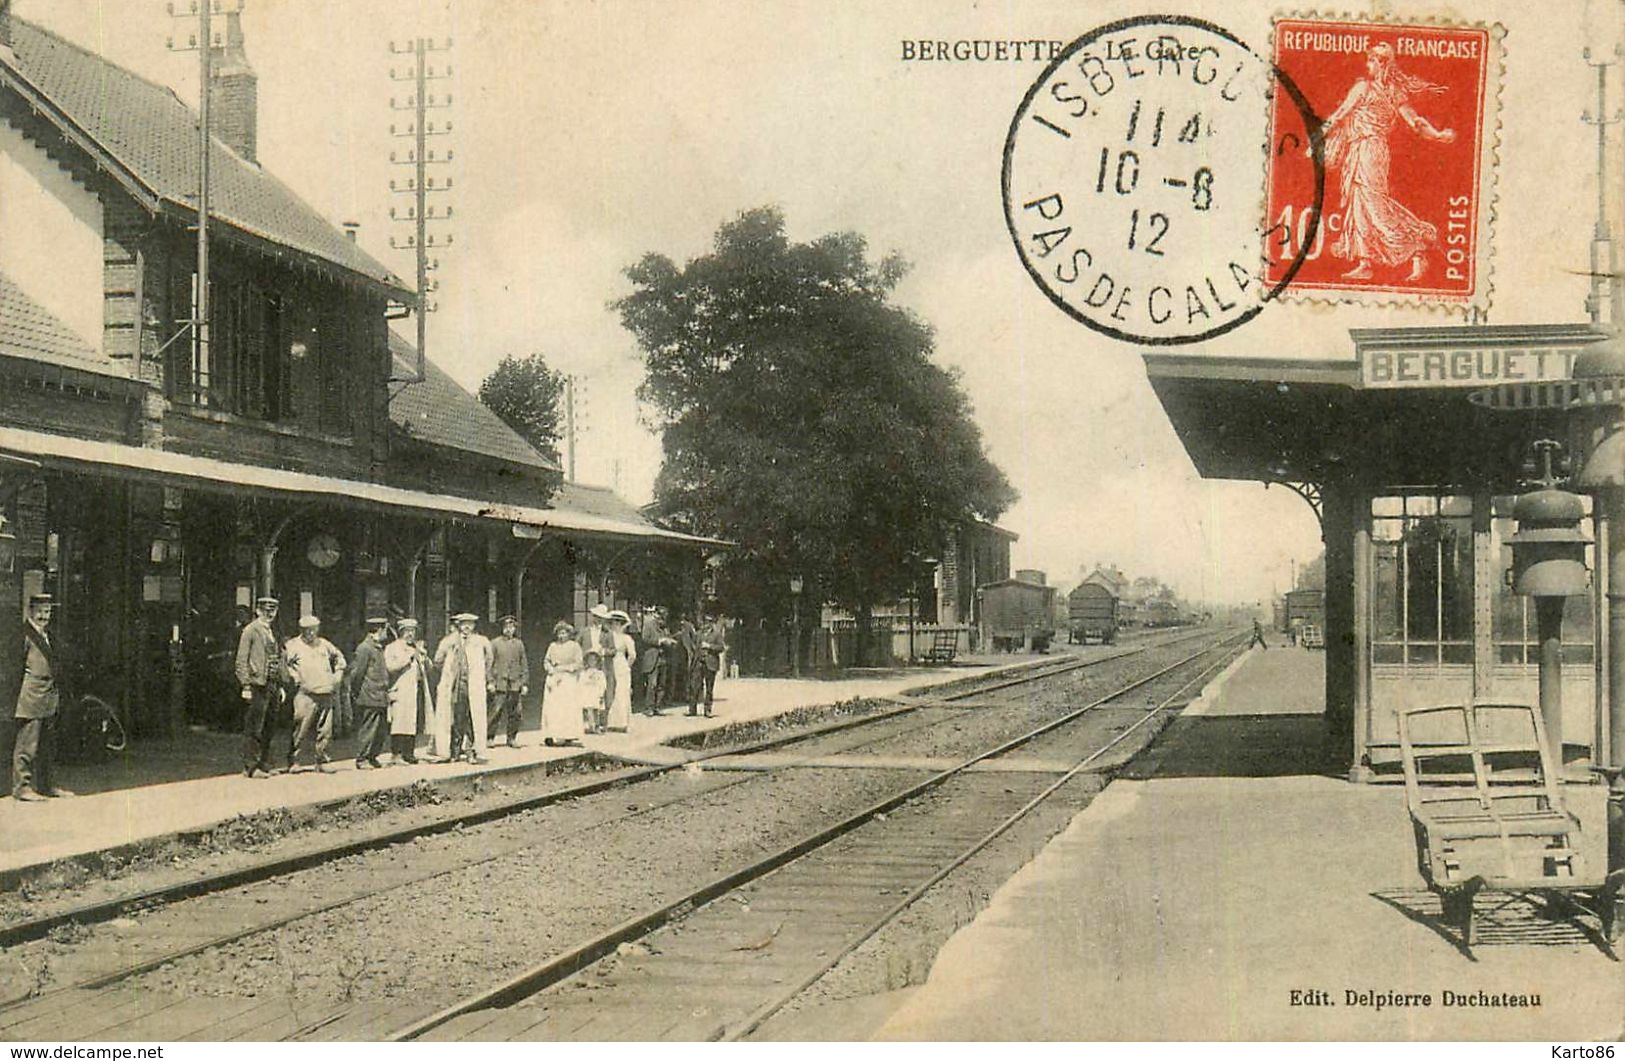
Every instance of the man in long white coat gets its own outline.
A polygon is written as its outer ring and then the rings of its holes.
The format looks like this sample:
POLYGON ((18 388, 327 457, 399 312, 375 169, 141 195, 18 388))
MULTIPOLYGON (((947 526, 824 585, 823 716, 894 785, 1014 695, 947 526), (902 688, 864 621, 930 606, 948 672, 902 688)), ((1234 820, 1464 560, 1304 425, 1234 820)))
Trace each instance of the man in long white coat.
POLYGON ((464 758, 471 763, 485 762, 488 693, 493 673, 493 649, 488 639, 474 631, 478 616, 465 612, 453 616, 453 630, 444 637, 436 651, 434 662, 440 672, 436 700, 437 707, 433 732, 432 752, 449 760, 464 758))
POLYGON ((432 708, 428 697, 427 654, 417 641, 418 625, 415 619, 403 618, 397 622, 398 637, 384 648, 384 665, 389 677, 388 710, 391 749, 394 763, 413 765, 417 763, 415 748, 419 727, 420 706, 432 708))

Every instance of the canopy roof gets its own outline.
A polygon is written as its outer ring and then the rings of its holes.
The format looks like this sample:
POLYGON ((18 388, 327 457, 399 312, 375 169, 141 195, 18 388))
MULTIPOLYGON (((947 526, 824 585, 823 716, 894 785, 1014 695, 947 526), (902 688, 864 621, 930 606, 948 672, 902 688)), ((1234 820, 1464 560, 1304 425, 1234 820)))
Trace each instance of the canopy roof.
MULTIPOLYGON (((1470 386, 1373 386, 1362 383, 1360 361, 1224 357, 1146 352, 1144 359, 1149 381, 1198 472, 1205 478, 1318 483, 1349 477, 1374 486, 1439 488, 1460 485, 1515 484, 1530 442, 1539 436, 1561 437, 1561 423, 1552 411, 1487 409, 1471 400, 1482 389, 1470 386)), ((1413 350, 1580 347, 1602 337, 1588 326, 1531 326, 1361 330, 1351 333, 1357 347, 1413 350)))

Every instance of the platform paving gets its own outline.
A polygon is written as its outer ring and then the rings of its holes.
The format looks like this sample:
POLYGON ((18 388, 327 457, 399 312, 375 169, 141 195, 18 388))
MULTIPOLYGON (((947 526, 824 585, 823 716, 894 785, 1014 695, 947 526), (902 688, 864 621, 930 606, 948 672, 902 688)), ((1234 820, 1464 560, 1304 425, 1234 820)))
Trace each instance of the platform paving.
MULTIPOLYGON (((1243 656, 1164 736, 1134 778, 1116 780, 1032 861, 997 891, 986 909, 945 944, 923 986, 891 996, 892 1010, 883 1021, 861 1002, 851 1008, 854 1032, 888 1040, 1589 1040, 1618 1038, 1625 1027, 1625 973, 1578 924, 1516 903, 1491 919, 1470 959, 1438 925, 1438 903, 1421 885, 1401 787, 1350 784, 1319 759, 1321 653, 1275 647, 1243 656), (1486 1005, 1504 995, 1540 1000, 1538 1007, 1486 1005), (1384 993, 1428 996, 1428 1004, 1398 1005, 1384 993), (1448 1005, 1446 991, 1470 1004, 1448 1005)), ((1569 799, 1585 823, 1601 822, 1601 788, 1571 785, 1569 799)), ((838 1027, 842 1014, 829 1008, 820 1017, 838 1027)))
POLYGON ((334 741, 332 774, 310 772, 249 780, 239 772, 240 737, 199 731, 175 741, 136 743, 128 751, 102 764, 62 766, 61 785, 80 794, 75 798, 25 804, 0 796, 0 874, 175 834, 202 830, 236 817, 281 808, 321 804, 383 790, 471 775, 541 767, 550 762, 598 752, 638 762, 682 761, 685 755, 661 746, 676 737, 737 722, 772 717, 800 708, 868 697, 893 698, 907 691, 1004 668, 1031 666, 1051 657, 1007 656, 970 665, 863 672, 832 680, 749 678, 724 679, 717 684, 713 718, 689 717, 681 707, 656 718, 634 714, 629 732, 589 736, 581 748, 549 748, 540 743, 533 704, 517 749, 491 747, 486 765, 426 764, 357 771, 349 741, 334 741))

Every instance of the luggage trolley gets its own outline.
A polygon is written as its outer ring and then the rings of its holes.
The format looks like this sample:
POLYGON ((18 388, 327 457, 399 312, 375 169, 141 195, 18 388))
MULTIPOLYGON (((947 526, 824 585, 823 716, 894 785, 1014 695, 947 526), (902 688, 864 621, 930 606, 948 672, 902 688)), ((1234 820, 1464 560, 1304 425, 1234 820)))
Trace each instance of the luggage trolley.
POLYGON ((1414 708, 1399 713, 1398 720, 1408 807, 1415 835, 1418 869, 1430 889, 1441 897, 1445 922, 1458 930, 1468 951, 1474 943, 1474 900, 1480 891, 1511 893, 1515 897, 1542 895, 1556 908, 1589 910, 1600 918, 1604 948, 1615 936, 1613 897, 1621 882, 1605 879, 1605 867, 1585 865, 1579 846, 1580 820, 1565 807, 1560 776, 1554 768, 1539 710, 1527 704, 1476 702, 1471 704, 1414 708))

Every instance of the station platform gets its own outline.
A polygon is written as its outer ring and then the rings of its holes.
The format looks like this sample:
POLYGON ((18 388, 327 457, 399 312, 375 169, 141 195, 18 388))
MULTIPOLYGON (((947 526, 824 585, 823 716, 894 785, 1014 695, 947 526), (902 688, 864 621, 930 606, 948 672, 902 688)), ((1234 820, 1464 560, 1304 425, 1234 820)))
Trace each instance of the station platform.
POLYGON ((0 876, 13 876, 25 869, 180 833, 197 832, 240 816, 278 809, 323 804, 428 781, 521 770, 596 752, 637 762, 675 762, 686 757, 665 744, 682 735, 857 698, 882 698, 999 669, 1037 665, 1054 657, 1004 656, 996 665, 991 661, 937 668, 900 668, 829 679, 724 678, 716 684, 715 717, 688 717, 684 707, 670 708, 659 718, 634 714, 629 732, 587 736, 582 747, 546 747, 540 739, 537 707, 529 707, 516 749, 490 747, 487 764, 423 764, 374 770, 355 770, 351 739, 335 739, 329 750, 333 773, 308 772, 249 780, 240 773, 241 737, 219 732, 193 732, 176 741, 144 741, 105 761, 87 765, 59 765, 59 782, 77 797, 19 804, 7 794, 0 801, 0 876))
MULTIPOLYGON (((882 1040, 1594 1040, 1619 1038, 1625 1021, 1625 978, 1594 937, 1570 920, 1546 916, 1519 902, 1486 918, 1489 894, 1479 900, 1481 937, 1468 957, 1438 925, 1438 901, 1421 885, 1402 787, 1352 784, 1319 761, 1323 653, 1281 646, 1250 652, 1212 682, 1129 775, 1119 778, 993 896, 987 908, 946 942, 924 984, 851 1005, 845 1021, 832 1007, 822 1025, 882 1040), (1396 995, 1428 996, 1401 1005, 1396 995)), ((1571 785, 1571 803, 1585 821, 1599 820, 1602 788, 1571 785)))

